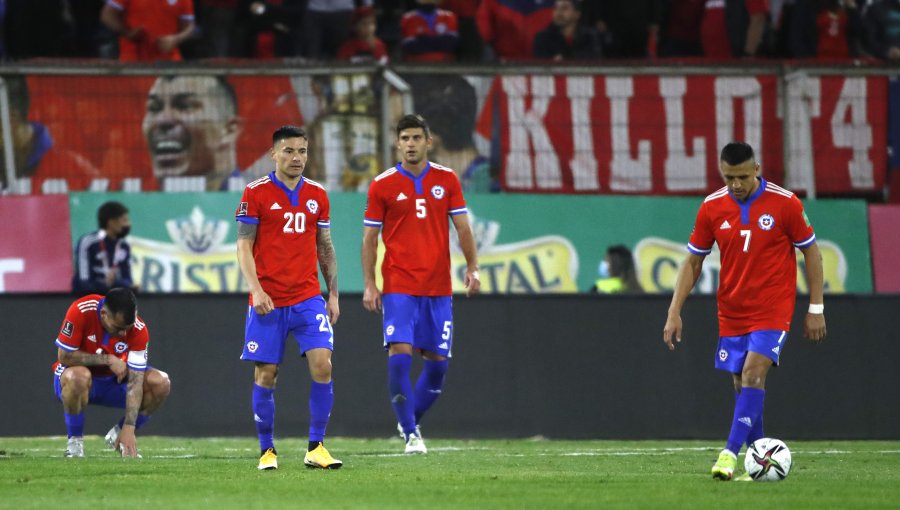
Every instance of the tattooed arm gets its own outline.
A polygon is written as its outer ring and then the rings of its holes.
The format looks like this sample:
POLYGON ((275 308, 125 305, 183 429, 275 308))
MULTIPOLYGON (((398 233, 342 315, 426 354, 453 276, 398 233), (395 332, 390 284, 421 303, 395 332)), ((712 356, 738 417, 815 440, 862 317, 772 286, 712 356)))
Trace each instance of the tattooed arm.
POLYGON ((117 441, 123 457, 134 457, 138 455, 137 444, 135 434, 135 425, 143 400, 143 394, 144 372, 129 369, 126 396, 124 423, 117 441))
POLYGON ((335 252, 332 241, 330 228, 319 228, 317 231, 317 256, 319 264, 328 292, 328 300, 326 308, 328 313, 331 324, 336 324, 340 314, 338 301, 339 295, 337 276, 337 265, 335 252))
POLYGON ((58 359, 61 364, 68 366, 108 366, 112 372, 116 375, 118 383, 121 382, 127 374, 127 366, 124 361, 116 357, 106 353, 94 354, 82 351, 73 351, 71 352, 58 348, 58 359))

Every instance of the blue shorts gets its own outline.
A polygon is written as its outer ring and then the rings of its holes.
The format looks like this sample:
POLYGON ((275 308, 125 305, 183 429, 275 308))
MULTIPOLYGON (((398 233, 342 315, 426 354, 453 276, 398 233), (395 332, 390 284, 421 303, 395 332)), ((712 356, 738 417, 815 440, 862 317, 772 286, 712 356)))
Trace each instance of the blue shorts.
POLYGON ((333 331, 326 310, 324 297, 316 296, 291 306, 277 307, 268 314, 258 315, 252 306, 248 307, 245 332, 245 340, 241 359, 270 364, 281 364, 283 360, 285 342, 289 333, 293 333, 302 356, 306 351, 317 348, 326 348, 333 351, 333 331))
POLYGON ((770 358, 775 366, 778 366, 781 351, 787 339, 787 331, 777 330, 759 330, 745 335, 720 337, 715 364, 715 368, 737 374, 741 373, 748 352, 754 352, 770 358))
MULTIPOLYGON (((116 408, 125 408, 127 388, 127 376, 120 384, 117 380, 115 375, 97 376, 92 377, 92 382, 89 394, 89 404, 98 405, 116 408)), ((54 392, 57 399, 62 402, 60 377, 64 369, 61 365, 55 372, 53 378, 54 392)))
POLYGON ((382 300, 384 313, 383 318, 383 335, 385 348, 391 343, 409 343, 416 349, 427 351, 446 357, 451 357, 453 329, 452 310, 452 296, 415 296, 404 294, 384 294, 382 300))

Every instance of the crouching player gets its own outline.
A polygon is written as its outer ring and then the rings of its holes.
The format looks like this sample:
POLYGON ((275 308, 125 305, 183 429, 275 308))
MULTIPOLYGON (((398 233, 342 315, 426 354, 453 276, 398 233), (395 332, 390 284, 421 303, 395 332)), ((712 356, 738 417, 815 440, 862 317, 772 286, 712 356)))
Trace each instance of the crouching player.
POLYGON ((165 401, 170 391, 170 381, 166 373, 148 366, 147 359, 149 336, 147 326, 136 313, 136 297, 128 288, 113 288, 105 296, 93 294, 78 298, 69 308, 57 338, 58 360, 53 366, 55 395, 63 404, 68 437, 65 457, 83 457, 84 408, 89 404, 126 409, 123 417, 107 434, 106 441, 111 448, 121 450, 123 457, 139 457, 135 433, 165 401))

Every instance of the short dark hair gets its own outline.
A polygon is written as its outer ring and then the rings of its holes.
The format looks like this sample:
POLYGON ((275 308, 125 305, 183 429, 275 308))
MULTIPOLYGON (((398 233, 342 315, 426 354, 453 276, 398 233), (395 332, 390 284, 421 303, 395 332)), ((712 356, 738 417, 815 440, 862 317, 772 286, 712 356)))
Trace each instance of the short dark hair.
POLYGON ((735 166, 754 159, 754 152, 751 146, 744 142, 730 142, 723 147, 720 156, 720 161, 727 163, 728 165, 735 166))
POLYGON ((419 128, 423 129, 424 133, 427 138, 432 136, 427 122, 421 115, 415 114, 406 114, 399 121, 396 128, 396 133, 398 138, 402 130, 406 129, 419 128))
POLYGON ((625 245, 612 245, 607 248, 607 254, 610 260, 610 274, 614 276, 620 276, 625 274, 630 271, 634 272, 634 262, 632 253, 625 245))
POLYGON ((130 289, 122 287, 117 287, 108 291, 104 299, 104 306, 114 317, 121 314, 124 320, 127 324, 131 324, 135 323, 137 305, 136 304, 136 298, 134 294, 130 289))
POLYGON ((274 131, 272 137, 272 146, 276 145, 279 141, 291 138, 296 138, 300 137, 306 139, 308 142, 308 137, 304 129, 300 127, 292 125, 284 125, 274 131))
POLYGON ((105 229, 109 221, 119 218, 128 213, 130 211, 122 203, 114 201, 108 201, 100 206, 97 213, 98 225, 100 229, 105 229))

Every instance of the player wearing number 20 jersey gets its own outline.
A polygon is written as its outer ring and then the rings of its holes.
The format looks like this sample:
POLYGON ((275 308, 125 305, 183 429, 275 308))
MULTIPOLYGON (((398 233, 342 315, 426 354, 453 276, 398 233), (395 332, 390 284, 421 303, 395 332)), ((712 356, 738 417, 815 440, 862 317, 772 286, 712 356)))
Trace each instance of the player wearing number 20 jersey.
POLYGON ((691 253, 702 256, 710 255, 714 243, 719 246, 721 266, 720 279, 717 293, 720 336, 742 335, 757 330, 789 330, 796 297, 796 263, 795 248, 804 248, 815 242, 816 236, 804 212, 800 200, 791 192, 761 178, 758 189, 744 201, 739 201, 724 187, 708 196, 700 207, 688 247, 691 253))

